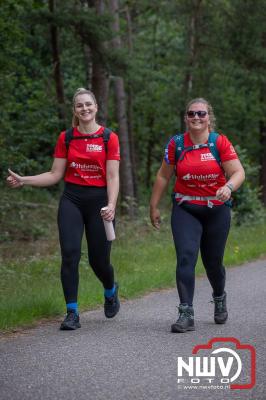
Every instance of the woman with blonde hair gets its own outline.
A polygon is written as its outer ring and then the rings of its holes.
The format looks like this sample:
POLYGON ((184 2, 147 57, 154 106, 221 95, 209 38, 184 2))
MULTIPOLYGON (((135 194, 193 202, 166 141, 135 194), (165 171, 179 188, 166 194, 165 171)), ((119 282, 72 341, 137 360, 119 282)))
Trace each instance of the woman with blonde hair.
POLYGON ((53 164, 50 171, 34 176, 21 176, 10 170, 7 182, 11 188, 16 188, 26 185, 41 187, 54 185, 64 178, 65 184, 64 190, 60 200, 58 212, 58 225, 62 259, 61 270, 61 279, 66 305, 67 314, 59 329, 72 330, 80 328, 78 308, 78 292, 79 274, 78 270, 81 253, 81 246, 84 229, 87 241, 89 262, 94 272, 104 287, 104 310, 106 318, 113 318, 119 310, 118 285, 114 281, 114 271, 110 262, 111 242, 107 240, 104 227, 103 220, 114 221, 116 204, 119 190, 119 162, 120 158, 118 137, 115 133, 108 130, 96 122, 97 104, 94 94, 87 89, 79 88, 73 96, 73 129, 61 132, 55 147, 53 164))

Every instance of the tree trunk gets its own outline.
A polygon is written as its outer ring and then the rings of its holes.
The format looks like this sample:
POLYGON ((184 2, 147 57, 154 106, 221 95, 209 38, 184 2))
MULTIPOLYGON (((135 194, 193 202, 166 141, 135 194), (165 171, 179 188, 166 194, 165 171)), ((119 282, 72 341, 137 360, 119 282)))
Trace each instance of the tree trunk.
MULTIPOLYGON (((50 27, 51 41, 52 52, 53 66, 53 71, 55 83, 57 99, 58 103, 58 112, 59 118, 62 122, 64 128, 66 126, 66 122, 65 101, 64 94, 63 81, 61 71, 60 56, 58 38, 58 30, 55 24, 51 23, 50 27)), ((55 11, 56 5, 56 0, 49 0, 49 10, 52 15, 55 11)))
MULTIPOLYGON (((196 43, 197 33, 197 18, 198 20, 202 0, 192 0, 192 11, 190 15, 189 26, 188 31, 189 35, 188 40, 188 51, 189 51, 187 67, 185 74, 183 94, 183 98, 185 103, 189 101, 193 88, 193 70, 195 66, 197 54, 197 47, 196 43)), ((184 111, 181 111, 180 118, 181 132, 183 132, 185 128, 184 119, 184 111)))
POLYGON ((146 169, 146 186, 147 188, 151 187, 151 174, 152 162, 152 158, 154 143, 154 115, 150 115, 149 122, 149 124, 148 125, 150 130, 147 145, 147 150, 146 169))
MULTIPOLYGON (((133 93, 131 84, 129 82, 128 87, 128 105, 127 103, 128 111, 128 128, 130 148, 131 161, 132 165, 133 183, 134 192, 134 196, 137 200, 138 195, 137 186, 137 175, 136 177, 137 165, 136 154, 134 137, 133 132, 133 93)), ((132 58, 133 50, 133 43, 132 24, 130 11, 127 5, 125 8, 127 24, 127 28, 128 36, 127 34, 129 54, 130 59, 132 58)))
POLYGON ((186 98, 188 98, 192 90, 193 86, 193 70, 196 54, 195 48, 196 24, 196 17, 194 13, 192 13, 190 18, 189 35, 189 55, 187 68, 185 78, 184 87, 184 91, 186 95, 186 98))
MULTIPOLYGON (((115 75, 114 80, 115 102, 118 125, 118 131, 121 147, 121 166, 120 170, 121 184, 121 197, 122 211, 127 213, 132 218, 134 214, 134 205, 135 201, 134 194, 133 176, 131 158, 130 145, 126 107, 127 102, 123 78, 115 75)), ((119 18, 119 5, 118 0, 109 0, 110 12, 113 18, 112 27, 116 35, 111 41, 111 44, 114 50, 119 50, 121 47, 121 41, 119 33, 120 29, 119 18)))
POLYGON ((86 88, 90 90, 92 90, 92 58, 91 51, 90 47, 86 44, 84 44, 84 53, 86 65, 86 88))
MULTIPOLYGON (((260 184, 262 188, 261 198, 264 205, 265 207, 266 205, 266 125, 265 121, 260 121, 260 141, 261 145, 260 158, 261 156, 260 163, 261 168, 260 171, 260 184)), ((263 107, 265 104, 266 97, 265 92, 266 87, 265 84, 261 83, 261 104, 262 104, 261 108, 265 110, 265 106, 263 107)), ((262 36, 262 46, 263 48, 265 52, 266 50, 266 33, 265 30, 262 36)))
MULTIPOLYGON (((99 54, 96 49, 91 47, 91 56, 92 60, 91 73, 91 89, 95 95, 98 105, 97 122, 102 125, 106 125, 107 122, 108 112, 109 82, 109 74, 99 54)), ((104 0, 89 0, 88 2, 89 6, 93 6, 96 10, 97 14, 101 15, 105 12, 105 7, 104 0)), ((105 42, 102 46, 106 48, 107 46, 105 42)))
POLYGON ((260 153, 261 158, 260 163, 261 168, 260 171, 260 184, 262 188, 261 198, 264 205, 266 206, 266 127, 265 123, 260 122, 260 141, 261 147, 260 145, 261 151, 261 155, 260 153))
POLYGON ((94 53, 92 50, 92 80, 91 87, 94 94, 97 100, 98 105, 97 122, 102 125, 106 125, 107 121, 108 113, 108 108, 109 86, 109 75, 108 73, 102 64, 98 59, 97 55, 93 54, 94 53))

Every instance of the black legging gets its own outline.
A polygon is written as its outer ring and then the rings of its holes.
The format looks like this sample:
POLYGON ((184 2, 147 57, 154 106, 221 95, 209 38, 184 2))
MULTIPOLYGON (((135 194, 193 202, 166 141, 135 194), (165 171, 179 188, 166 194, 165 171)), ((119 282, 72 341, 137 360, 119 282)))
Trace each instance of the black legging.
POLYGON ((62 259, 61 272, 61 279, 66 303, 77 302, 79 276, 78 267, 81 255, 81 246, 84 227, 87 241, 89 262, 94 272, 102 283, 105 289, 112 289, 114 284, 114 275, 113 268, 110 263, 111 242, 107 242, 103 222, 100 213, 100 209, 107 205, 107 191, 105 187, 90 187, 71 184, 67 183, 60 200, 58 214, 58 225, 62 259))
POLYGON ((175 201, 173 205, 171 221, 172 231, 176 249, 177 259, 176 279, 178 292, 181 303, 193 304, 193 300, 195 284, 195 268, 197 261, 199 250, 200 249, 203 263, 209 280, 212 287, 214 296, 220 296, 224 293, 225 281, 225 269, 223 265, 223 258, 226 241, 229 233, 231 216, 230 208, 225 205, 210 207, 184 203, 179 207, 175 201))

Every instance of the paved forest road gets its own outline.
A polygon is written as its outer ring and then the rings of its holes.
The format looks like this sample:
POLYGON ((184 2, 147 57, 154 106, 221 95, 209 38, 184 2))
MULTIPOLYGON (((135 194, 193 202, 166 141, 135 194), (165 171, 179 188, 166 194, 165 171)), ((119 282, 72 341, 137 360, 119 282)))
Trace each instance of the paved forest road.
MULTIPOLYGON (((171 334, 169 327, 176 317, 176 290, 166 290, 148 295, 139 299, 122 303, 121 312, 114 320, 105 320, 102 309, 84 313, 81 317, 82 328, 73 332, 62 332, 58 330, 58 323, 52 323, 36 328, 16 337, 3 337, 0 342, 0 399, 7 400, 121 400, 131 400, 220 399, 237 399, 266 400, 266 315, 265 311, 266 259, 227 270, 227 287, 229 311, 230 311, 228 323, 220 326, 213 323, 213 305, 209 303, 211 296, 211 291, 206 278, 199 278, 196 283, 195 304, 196 331, 184 334, 171 334), (204 344, 214 337, 236 337, 240 342, 255 346, 257 357, 256 370, 257 384, 251 389, 246 390, 214 389, 190 389, 178 388, 177 379, 177 357, 182 356, 188 361, 187 357, 192 356, 192 350, 195 345, 204 344)), ((244 375, 238 377, 245 380, 241 383, 247 383, 249 351, 242 356, 244 375)))

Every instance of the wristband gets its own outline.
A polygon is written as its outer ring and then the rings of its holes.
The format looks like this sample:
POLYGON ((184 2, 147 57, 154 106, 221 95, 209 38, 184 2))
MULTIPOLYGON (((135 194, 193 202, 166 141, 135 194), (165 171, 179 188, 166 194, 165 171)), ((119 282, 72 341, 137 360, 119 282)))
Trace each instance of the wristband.
POLYGON ((232 183, 226 183, 226 185, 231 191, 232 193, 233 191, 234 187, 232 183))

